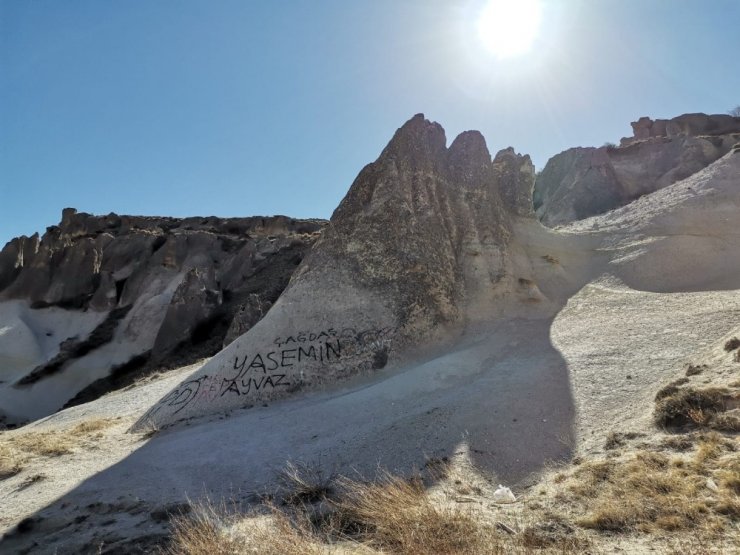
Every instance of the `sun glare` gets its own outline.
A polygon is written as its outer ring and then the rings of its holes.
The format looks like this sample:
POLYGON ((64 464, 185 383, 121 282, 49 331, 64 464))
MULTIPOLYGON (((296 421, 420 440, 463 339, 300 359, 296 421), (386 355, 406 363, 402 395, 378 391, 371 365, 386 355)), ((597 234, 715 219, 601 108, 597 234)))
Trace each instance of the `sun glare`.
POLYGON ((540 26, 542 15, 541 6, 539 0, 490 0, 480 13, 477 23, 479 37, 487 49, 498 58, 507 58, 526 53, 532 47, 540 26))

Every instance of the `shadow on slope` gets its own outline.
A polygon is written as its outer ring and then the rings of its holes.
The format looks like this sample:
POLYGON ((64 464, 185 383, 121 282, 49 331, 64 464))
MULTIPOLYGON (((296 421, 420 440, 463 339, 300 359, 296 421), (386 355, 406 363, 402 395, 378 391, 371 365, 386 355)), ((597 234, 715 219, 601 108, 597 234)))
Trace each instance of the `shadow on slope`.
MULTIPOLYGON (((467 454, 473 464, 488 475, 507 483, 520 483, 549 460, 567 460, 572 454, 574 409, 565 362, 548 338, 552 320, 514 320, 471 330, 455 348, 443 355, 394 372, 386 371, 372 383, 328 395, 283 401, 264 407, 237 411, 226 420, 199 421, 160 432, 124 460, 93 476, 27 521, 38 522, 38 530, 10 535, 2 542, 9 550, 43 552, 45 547, 31 545, 41 537, 49 552, 77 553, 98 548, 88 541, 94 532, 101 541, 106 536, 100 521, 112 515, 106 513, 85 518, 91 501, 115 508, 124 494, 141 499, 148 508, 133 518, 141 524, 128 530, 128 536, 143 535, 152 529, 150 510, 164 503, 178 503, 199 497, 249 499, 256 492, 271 491, 277 473, 288 460, 304 463, 325 472, 373 478, 379 469, 407 475, 422 468, 431 460, 443 460, 467 454)), ((107 538, 109 548, 133 538, 107 538)))

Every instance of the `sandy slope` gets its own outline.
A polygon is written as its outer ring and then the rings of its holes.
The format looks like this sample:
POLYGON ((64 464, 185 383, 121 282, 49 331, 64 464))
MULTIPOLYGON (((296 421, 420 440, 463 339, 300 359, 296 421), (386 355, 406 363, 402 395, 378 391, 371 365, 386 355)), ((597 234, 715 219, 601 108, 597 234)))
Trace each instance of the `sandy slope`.
POLYGON ((607 432, 646 430, 655 391, 701 353, 736 328, 740 311, 740 254, 736 213, 740 197, 740 155, 728 155, 703 172, 614 212, 552 232, 532 222, 519 222, 518 238, 526 248, 543 298, 536 309, 512 312, 512 317, 487 320, 479 315, 462 336, 440 353, 427 353, 411 363, 381 371, 372 381, 348 382, 340 389, 181 423, 146 440, 123 431, 195 367, 185 368, 164 378, 54 415, 25 429, 5 434, 23 434, 29 429, 63 427, 93 416, 121 417, 92 451, 81 448, 70 456, 36 460, 17 476, 0 481, 1 525, 7 529, 32 513, 42 518, 36 534, 16 536, 4 544, 14 548, 42 537, 45 543, 37 552, 78 552, 94 535, 112 545, 124 537, 162 532, 149 513, 155 507, 204 494, 244 498, 267 487, 287 459, 313 463, 331 472, 372 474, 379 464, 400 472, 422 466, 429 457, 467 457, 491 478, 519 484, 549 460, 567 458, 574 450, 598 452, 607 432), (48 479, 21 489, 29 475, 44 473, 48 479), (112 533, 102 523, 110 517, 118 521, 112 533), (77 515, 92 514, 83 522, 74 522, 77 515), (94 510, 87 507, 92 501, 103 504, 94 510))
POLYGON ((38 460, 18 476, 0 482, 0 496, 13 512, 3 511, 1 525, 7 528, 39 510, 49 528, 46 540, 73 553, 93 536, 104 537, 102 522, 117 514, 129 529, 118 530, 119 535, 138 535, 153 528, 150 512, 157 507, 204 495, 243 498, 268 486, 287 459, 317 464, 331 471, 372 473, 376 464, 399 469, 424 466, 425 457, 468 456, 478 468, 499 474, 496 478, 511 482, 541 461, 569 455, 571 412, 563 412, 563 405, 578 407, 576 426, 580 451, 599 452, 607 432, 645 430, 656 390, 703 349, 737 327, 740 299, 738 291, 677 294, 646 293, 594 284, 581 290, 557 317, 550 331, 554 348, 544 349, 550 322, 513 322, 492 332, 484 339, 374 384, 329 396, 322 396, 234 412, 224 420, 217 418, 163 431, 148 441, 123 431, 152 402, 192 367, 150 384, 104 397, 98 401, 62 412, 34 425, 34 430, 68 426, 85 419, 116 415, 122 417, 92 452, 84 449, 65 457, 38 460), (78 526, 80 534, 70 535, 68 528, 91 502, 102 503, 101 514, 78 526), (22 490, 17 489, 31 474, 46 474, 49 479, 22 490), (512 390, 531 392, 523 397, 512 396, 512 390))

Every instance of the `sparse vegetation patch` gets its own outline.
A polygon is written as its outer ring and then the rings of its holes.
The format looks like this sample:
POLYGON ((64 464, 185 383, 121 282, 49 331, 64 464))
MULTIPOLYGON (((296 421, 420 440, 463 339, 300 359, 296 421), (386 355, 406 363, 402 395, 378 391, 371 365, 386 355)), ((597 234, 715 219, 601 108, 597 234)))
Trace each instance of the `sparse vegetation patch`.
POLYGON ((725 411, 727 407, 727 402, 731 397, 730 389, 712 387, 701 389, 691 387, 681 388, 673 388, 669 386, 659 392, 654 413, 654 420, 657 426, 668 428, 687 426, 696 426, 715 427, 717 422, 715 418, 718 414, 725 411))
POLYGON ((89 440, 100 439, 102 430, 114 424, 115 419, 100 418, 82 422, 70 428, 52 431, 31 431, 25 432, 21 430, 11 433, 3 433, 0 437, 0 479, 7 478, 21 472, 31 458, 38 457, 57 457, 72 453, 75 448, 86 445, 92 446, 89 440))

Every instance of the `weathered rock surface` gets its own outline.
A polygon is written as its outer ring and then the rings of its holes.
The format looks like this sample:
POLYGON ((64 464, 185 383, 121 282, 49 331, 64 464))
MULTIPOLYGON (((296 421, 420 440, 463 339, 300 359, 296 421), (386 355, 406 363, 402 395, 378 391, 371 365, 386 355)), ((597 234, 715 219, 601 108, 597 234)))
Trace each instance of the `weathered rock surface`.
POLYGON ((237 312, 234 316, 224 339, 223 346, 225 347, 238 337, 250 330, 267 312, 271 306, 270 302, 262 298, 257 294, 250 294, 245 303, 242 304, 237 312))
POLYGON ((60 225, 49 227, 44 235, 12 239, 0 253, 0 320, 5 331, 0 335, 0 353, 17 352, 3 347, 3 337, 11 338, 11 330, 22 327, 30 345, 24 352, 1 358, 0 382, 0 411, 18 419, 51 412, 76 394, 79 400, 88 400, 128 380, 133 372, 155 367, 185 364, 218 352, 235 315, 256 301, 265 307, 276 300, 325 224, 323 220, 297 220, 282 216, 242 218, 169 218, 108 215, 99 217, 65 208, 60 225), (54 402, 34 402, 32 398, 46 396, 47 390, 57 391, 54 402), (63 313, 66 325, 58 324, 63 313))
POLYGON ((661 189, 698 172, 726 154, 740 138, 740 118, 723 115, 687 114, 670 120, 653 120, 642 118, 632 124, 636 136, 622 140, 620 147, 608 146, 570 149, 550 159, 536 181, 534 188, 534 207, 539 218, 545 225, 554 226, 600 214, 629 203, 645 194, 661 189))
POLYGON ((515 214, 521 216, 534 216, 532 196, 536 177, 534 166, 529 156, 517 154, 512 147, 498 151, 493 161, 493 169, 500 186, 502 198, 506 206, 515 214))
POLYGON ((482 135, 476 131, 463 132, 447 147, 443 128, 418 114, 399 129, 376 161, 363 168, 333 215, 331 221, 268 314, 202 368, 152 408, 139 425, 164 424, 180 418, 264 402, 302 391, 336 386, 345 379, 368 376, 402 359, 408 351, 447 340, 474 318, 486 318, 508 302, 529 307, 547 300, 531 278, 528 259, 518 256, 511 242, 513 220, 532 215, 530 198, 534 173, 529 157, 517 155, 509 148, 492 160, 482 135))
POLYGON ((631 123, 633 131, 633 137, 621 139, 622 147, 635 142, 655 137, 702 136, 713 136, 740 133, 740 118, 734 116, 723 114, 708 115, 701 113, 682 114, 669 120, 663 119, 652 120, 648 117, 642 117, 637 121, 631 123))

